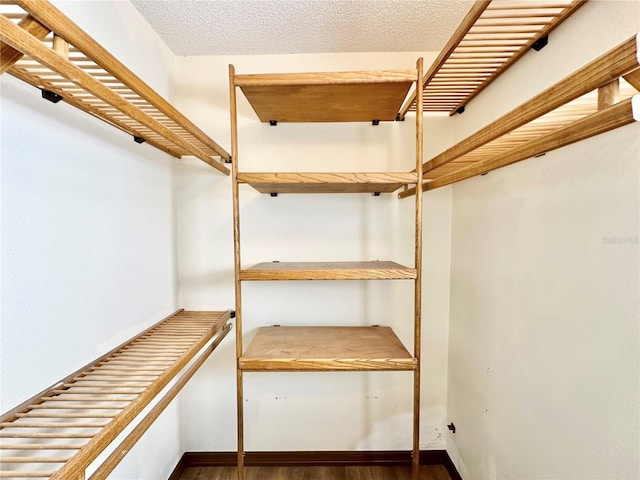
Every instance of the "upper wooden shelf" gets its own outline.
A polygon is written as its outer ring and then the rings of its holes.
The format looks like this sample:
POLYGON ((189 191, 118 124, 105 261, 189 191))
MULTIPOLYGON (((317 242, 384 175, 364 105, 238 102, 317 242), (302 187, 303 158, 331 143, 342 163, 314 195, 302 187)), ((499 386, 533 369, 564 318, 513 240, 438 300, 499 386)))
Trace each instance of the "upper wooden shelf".
POLYGON ((138 143, 145 142, 177 158, 187 155, 193 155, 226 175, 230 173, 223 161, 231 158, 230 154, 172 106, 50 3, 46 0, 3 0, 0 4, 0 51, 1 73, 7 72, 43 91, 43 96, 56 102, 62 100, 132 135, 138 143))
POLYGON ((239 183, 246 183, 262 193, 391 193, 405 185, 417 183, 417 173, 345 173, 341 172, 321 173, 295 173, 238 173, 237 178, 239 183))
MULTIPOLYGON (((542 156, 547 152, 640 120, 640 33, 629 39, 462 141, 432 158, 423 164, 422 170, 425 181, 422 188, 429 190, 457 182, 525 159, 542 156)), ((412 187, 399 192, 401 198, 414 194, 416 188, 412 187)))
POLYGON ((246 371, 352 371, 381 370, 415 370, 416 361, 401 343, 391 328, 387 327, 279 327, 260 327, 255 337, 239 360, 239 369, 246 371))
MULTIPOLYGON (((221 341, 231 328, 229 321, 231 312, 200 312, 180 310, 2 416, 0 420, 0 439, 3 451, 12 453, 2 456, 0 478, 47 478, 63 480, 84 478, 85 470, 162 391, 165 397, 159 401, 166 405, 221 341), (168 391, 163 390, 175 379, 175 385, 168 391)), ((91 478, 104 479, 133 444, 122 443, 115 452, 99 466, 91 478)), ((146 414, 156 418, 162 412, 156 407, 146 414)), ((133 429, 138 431, 146 418, 133 429)), ((124 442, 131 441, 132 431, 124 442)))
POLYGON ((260 120, 264 122, 351 122, 394 121, 399 110, 412 84, 417 78, 417 70, 390 70, 380 71, 331 72, 290 74, 233 75, 233 84, 241 88, 260 120))
MULTIPOLYGON (((499 1, 477 0, 423 78, 424 111, 447 112, 452 115, 461 109, 531 48, 543 48, 548 34, 584 4, 587 0, 561 0, 550 2, 538 0, 499 1)), ((404 118, 407 112, 416 110, 416 95, 414 91, 400 111, 399 118, 404 118)))
POLYGON ((240 280, 383 280, 416 279, 416 270, 390 261, 365 261, 363 262, 265 262, 240 271, 240 280))

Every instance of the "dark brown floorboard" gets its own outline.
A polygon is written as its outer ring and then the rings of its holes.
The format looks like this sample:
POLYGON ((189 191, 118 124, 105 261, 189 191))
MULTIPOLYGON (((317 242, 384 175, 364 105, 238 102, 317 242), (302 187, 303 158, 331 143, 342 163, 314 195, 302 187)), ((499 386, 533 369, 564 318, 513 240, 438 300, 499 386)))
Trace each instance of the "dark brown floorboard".
MULTIPOLYGON (((314 467, 246 467, 246 480, 411 480, 411 467, 397 466, 364 466, 334 467, 330 466, 314 467)), ((235 467, 187 467, 179 480, 237 480, 235 467)), ((420 467, 420 480, 451 480, 444 466, 440 465, 426 465, 420 467)))

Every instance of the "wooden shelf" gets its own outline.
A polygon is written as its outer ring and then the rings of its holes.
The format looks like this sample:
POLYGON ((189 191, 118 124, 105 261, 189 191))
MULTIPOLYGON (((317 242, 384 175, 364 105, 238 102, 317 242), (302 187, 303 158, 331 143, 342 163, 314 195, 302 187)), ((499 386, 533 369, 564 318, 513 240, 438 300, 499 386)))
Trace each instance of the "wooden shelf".
POLYGON ((2 415, 0 419, 0 438, 3 450, 11 450, 15 457, 3 456, 0 478, 44 477, 59 480, 84 478, 84 471, 102 452, 145 408, 172 380, 177 379, 174 385, 135 428, 110 457, 101 464, 90 479, 105 479, 112 470, 220 342, 229 331, 230 312, 192 312, 180 310, 14 409, 2 415), (57 457, 55 463, 46 459, 51 453, 70 452, 57 457))
POLYGON ((416 269, 406 267, 390 261, 366 261, 364 262, 265 262, 240 271, 240 280, 250 280, 254 281, 269 280, 383 280, 416 279, 416 269))
MULTIPOLYGON (((547 152, 637 121, 640 116, 640 101, 637 96, 640 89, 640 33, 629 39, 462 141, 424 163, 422 169, 425 181, 423 188, 429 190, 453 183, 523 160, 540 156, 547 152)), ((398 194, 402 199, 416 192, 412 186, 398 194)))
POLYGON ((0 2, 0 37, 1 73, 7 72, 41 90, 51 92, 50 97, 59 99, 133 136, 138 143, 145 142, 177 158, 187 155, 194 156, 225 174, 231 173, 222 161, 230 159, 230 154, 166 101, 47 0, 8 0, 0 2))
POLYGON ((238 173, 237 178, 239 183, 245 183, 250 185, 259 192, 268 194, 275 193, 391 193, 406 185, 417 183, 417 173, 411 173, 303 173, 297 172, 295 173, 238 173))
MULTIPOLYGON (((521 57, 584 4, 587 0, 562 0, 544 3, 539 0, 519 0, 515 2, 508 2, 485 0, 477 0, 423 78, 424 111, 447 112, 452 115, 462 108, 521 57)), ((414 91, 400 110, 399 118, 404 118, 407 112, 416 110, 416 94, 414 91)))
POLYGON ((378 370, 415 370, 416 361, 401 343, 390 327, 261 327, 245 353, 239 360, 240 369, 246 371, 355 371, 378 370))
POLYGON ((234 85, 241 88, 260 120, 264 122, 349 122, 394 121, 401 106, 413 82, 417 80, 417 70, 392 70, 375 72, 369 71, 286 74, 238 75, 233 76, 234 85))

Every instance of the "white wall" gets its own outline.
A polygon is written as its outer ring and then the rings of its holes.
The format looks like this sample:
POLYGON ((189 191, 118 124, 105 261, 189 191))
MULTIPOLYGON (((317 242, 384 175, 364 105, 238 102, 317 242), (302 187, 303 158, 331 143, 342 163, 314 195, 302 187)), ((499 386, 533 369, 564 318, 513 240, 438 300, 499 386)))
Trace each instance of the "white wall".
MULTIPOLYGON (((412 374, 405 372, 245 374, 245 444, 247 450, 305 450, 410 449, 412 374)), ((387 259, 413 265, 413 200, 398 200, 394 194, 375 197, 364 195, 282 195, 273 199, 246 187, 241 188, 242 261, 245 267, 266 260, 303 261, 387 259)), ((260 122, 239 91, 239 154, 241 171, 406 171, 414 166, 414 118, 374 127, 368 124, 279 124, 276 128, 260 122)), ((390 324, 406 345, 412 347, 412 285, 408 282, 342 282, 245 282, 243 289, 244 332, 248 343, 260 325, 390 324)), ((208 176, 208 168, 188 159, 178 169, 177 190, 179 233, 180 303, 188 308, 205 308, 234 304, 231 187, 229 178, 208 176)), ((176 104, 199 124, 207 124, 225 146, 229 144, 228 64, 233 62, 238 73, 319 71, 398 68, 413 68, 418 54, 347 54, 177 58, 176 104)), ((450 190, 444 188, 425 201, 425 268, 422 448, 444 448, 448 309, 450 190)), ((181 403, 185 449, 211 451, 236 449, 234 346, 229 340, 216 353, 216 361, 208 362, 186 388, 181 403)), ((437 153, 452 139, 447 117, 432 117, 426 123, 427 153, 437 153)), ((427 64, 436 55, 427 54, 427 64)))
MULTIPOLYGON (((458 428, 456 434, 448 434, 448 449, 465 479, 640 479, 639 452, 639 319, 639 219, 640 125, 634 124, 529 160, 453 186, 453 207, 448 415, 458 428)), ((550 44, 540 52, 531 52, 468 106, 465 114, 456 118, 456 134, 460 139, 640 31, 640 4, 636 2, 611 2, 591 1, 550 36, 550 44)))
MULTIPOLYGON (((7 75, 2 76, 1 212, 2 216, 1 255, 1 412, 10 409, 177 309, 173 225, 172 158, 148 145, 137 145, 128 135, 61 102, 55 105, 41 99, 39 91, 7 75)), ((165 97, 170 97, 174 57, 129 2, 54 2, 66 14, 165 97)), ((111 478, 166 478, 181 454, 177 409, 174 404, 154 427, 164 430, 160 443, 146 436, 111 478)))

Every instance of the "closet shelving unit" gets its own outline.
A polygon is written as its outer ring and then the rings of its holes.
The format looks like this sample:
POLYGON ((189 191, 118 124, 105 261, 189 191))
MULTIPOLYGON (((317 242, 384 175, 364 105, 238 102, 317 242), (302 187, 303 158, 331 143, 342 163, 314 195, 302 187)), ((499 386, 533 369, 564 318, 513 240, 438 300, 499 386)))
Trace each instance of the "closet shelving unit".
POLYGON ((230 160, 230 154, 166 101, 61 12, 46 0, 3 0, 0 4, 0 73, 7 72, 41 90, 43 97, 56 103, 61 100, 128 133, 139 143, 145 142, 177 158, 187 155, 193 155, 228 176, 229 171, 224 162, 230 160))
POLYGON ((56 480, 84 480, 86 469, 164 389, 174 382, 158 401, 88 479, 103 480, 107 477, 214 350, 230 330, 231 311, 224 312, 180 310, 0 417, 1 478, 48 478, 56 480))
MULTIPOLYGON (((415 480, 417 473, 420 370, 421 192, 450 184, 640 120, 640 37, 635 36, 451 148, 422 163, 422 111, 459 113, 476 95, 530 49, 543 47, 548 34, 586 2, 582 0, 522 0, 515 2, 478 0, 424 76, 421 61, 415 71, 347 72, 276 75, 236 75, 231 67, 230 80, 233 157, 46 0, 1 0, 0 5, 0 73, 6 72, 40 89, 49 101, 64 101, 175 157, 193 155, 226 175, 230 173, 224 162, 233 162, 235 277, 238 328, 236 334, 238 391, 238 453, 239 479, 244 476, 243 371, 330 371, 405 370, 414 371, 413 462, 415 480), (407 267, 391 262, 338 262, 264 263, 244 268, 240 257, 239 184, 248 184, 262 193, 375 193, 400 191, 400 197, 416 196, 415 266, 407 267), (241 88, 262 121, 287 122, 364 122, 403 119, 408 112, 416 111, 416 169, 412 172, 357 173, 349 172, 303 172, 259 173, 238 171, 236 88, 241 88), (244 350, 242 322, 242 281, 345 280, 402 279, 415 281, 414 349, 412 355, 388 327, 263 327, 244 350), (308 348, 311 340, 327 345, 320 355, 308 348), (417 90, 401 105, 414 81, 417 90)), ((165 387, 170 389, 92 475, 91 480, 105 479, 229 331, 231 312, 178 312, 0 417, 1 478, 85 479, 84 470, 165 387)))
POLYGON ((413 478, 418 479, 419 448, 420 360, 422 213, 421 182, 422 148, 422 95, 417 104, 416 127, 416 173, 360 173, 338 172, 323 173, 295 172, 269 173, 243 172, 239 167, 236 89, 241 89, 261 121, 275 124, 279 122, 366 122, 393 121, 413 83, 421 90, 422 59, 418 59, 416 70, 286 74, 236 75, 234 67, 230 65, 230 78, 236 301, 236 322, 238 437, 238 479, 244 479, 243 372, 336 371, 372 371, 405 370, 414 371, 413 416, 413 478), (246 184, 265 194, 292 193, 370 193, 391 192, 409 184, 417 184, 415 214, 415 265, 409 268, 390 261, 352 262, 269 262, 246 268, 241 261, 239 184, 246 184), (330 327, 326 326, 298 327, 279 326, 259 328, 250 345, 245 350, 242 323, 242 283, 248 281, 308 280, 346 280, 390 279, 414 280, 414 336, 413 355, 409 352, 389 327, 379 326, 358 327, 352 326, 330 327))
MULTIPOLYGON (((422 189, 429 190, 453 183, 526 159, 541 156, 547 152, 640 120, 640 33, 606 53, 459 143, 427 161, 421 168, 425 182, 422 189)), ((401 199, 417 193, 415 187, 409 187, 399 193, 401 199)))

